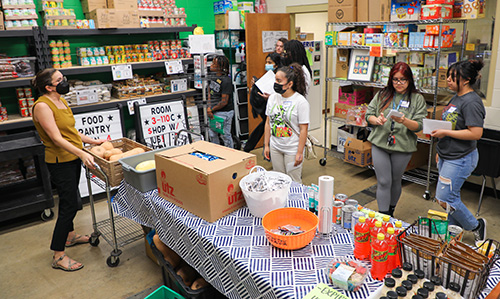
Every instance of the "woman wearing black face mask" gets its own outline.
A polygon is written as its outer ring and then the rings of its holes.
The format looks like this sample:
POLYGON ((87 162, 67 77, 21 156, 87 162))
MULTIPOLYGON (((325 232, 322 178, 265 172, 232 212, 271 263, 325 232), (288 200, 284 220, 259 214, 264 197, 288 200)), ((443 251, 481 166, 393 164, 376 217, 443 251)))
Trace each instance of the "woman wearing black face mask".
POLYGON ((48 167, 52 183, 57 190, 59 197, 59 206, 58 217, 54 230, 50 248, 54 251, 52 266, 55 269, 61 269, 67 271, 75 271, 80 269, 84 266, 65 255, 65 247, 89 242, 89 236, 76 235, 73 225, 73 220, 81 204, 80 196, 78 188, 82 161, 87 167, 94 168, 94 161, 91 155, 82 150, 82 141, 91 144, 100 144, 106 140, 95 140, 78 132, 75 127, 75 121, 72 112, 67 103, 61 95, 69 92, 69 84, 60 72, 52 68, 39 71, 32 83, 42 95, 35 103, 33 107, 33 121, 45 148, 45 161, 48 167))
MULTIPOLYGON (((270 94, 261 92, 261 90, 254 84, 256 79, 252 78, 252 85, 250 93, 250 103, 252 107, 252 113, 254 118, 256 118, 260 115, 262 119, 261 123, 252 131, 245 145, 244 150, 245 152, 249 152, 254 149, 256 145, 264 134, 264 130, 266 117, 265 113, 267 101, 270 95, 270 94)), ((281 66, 281 56, 277 53, 274 52, 267 55, 266 58, 265 70, 267 71, 271 70, 276 73, 276 72, 281 66)))
POLYGON ((301 65, 294 63, 289 66, 280 68, 277 72, 274 87, 276 93, 271 95, 268 100, 266 111, 267 118, 265 127, 264 154, 267 159, 272 159, 273 170, 288 174, 295 182, 301 183, 303 155, 306 141, 309 121, 309 104, 303 95, 306 89, 303 71, 301 65))

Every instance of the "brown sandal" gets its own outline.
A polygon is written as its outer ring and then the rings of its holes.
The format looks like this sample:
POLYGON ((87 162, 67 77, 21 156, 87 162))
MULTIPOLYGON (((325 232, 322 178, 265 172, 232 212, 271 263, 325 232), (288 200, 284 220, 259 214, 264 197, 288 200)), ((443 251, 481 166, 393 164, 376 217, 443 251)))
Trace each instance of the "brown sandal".
POLYGON ((75 271, 82 269, 84 265, 80 263, 80 266, 76 268, 73 268, 71 267, 79 262, 77 262, 68 257, 70 260, 69 264, 68 262, 68 267, 65 267, 59 264, 58 263, 64 259, 65 256, 66 258, 66 254, 61 255, 56 261, 55 256, 52 264, 52 268, 57 269, 59 269, 70 272, 75 271))
POLYGON ((65 246, 67 247, 71 247, 75 245, 89 243, 90 241, 90 236, 86 235, 81 235, 75 234, 72 239, 66 241, 65 246), (84 237, 89 238, 85 241, 80 239, 84 237))

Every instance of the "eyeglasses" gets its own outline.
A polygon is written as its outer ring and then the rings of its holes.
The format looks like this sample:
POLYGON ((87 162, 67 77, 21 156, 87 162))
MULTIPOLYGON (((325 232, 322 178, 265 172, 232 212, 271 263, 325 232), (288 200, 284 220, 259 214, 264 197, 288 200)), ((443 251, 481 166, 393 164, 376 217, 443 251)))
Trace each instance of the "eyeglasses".
POLYGON ((405 84, 409 81, 407 79, 403 78, 401 79, 393 78, 392 81, 395 84, 405 84))

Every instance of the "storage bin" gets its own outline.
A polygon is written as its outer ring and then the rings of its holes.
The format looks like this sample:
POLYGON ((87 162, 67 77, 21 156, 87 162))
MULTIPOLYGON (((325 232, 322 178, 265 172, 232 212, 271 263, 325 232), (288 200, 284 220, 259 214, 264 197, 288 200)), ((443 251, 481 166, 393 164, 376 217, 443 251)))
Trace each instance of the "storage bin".
POLYGON ((157 188, 156 173, 156 168, 144 171, 139 171, 134 168, 139 164, 144 161, 151 160, 155 160, 154 156, 156 152, 163 151, 168 148, 162 148, 156 150, 147 152, 129 157, 123 158, 118 160, 122 167, 123 171, 123 179, 132 186, 139 191, 143 193, 157 188))

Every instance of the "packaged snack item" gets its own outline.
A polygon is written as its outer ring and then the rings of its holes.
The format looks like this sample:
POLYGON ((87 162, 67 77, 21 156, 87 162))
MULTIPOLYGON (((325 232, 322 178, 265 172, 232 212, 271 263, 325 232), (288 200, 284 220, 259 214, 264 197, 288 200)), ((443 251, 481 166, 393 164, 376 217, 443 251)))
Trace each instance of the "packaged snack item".
POLYGON ((346 258, 338 258, 330 262, 328 268, 326 269, 329 280, 331 283, 340 288, 349 291, 356 291, 360 289, 365 280, 369 270, 366 263, 359 261, 346 258))

